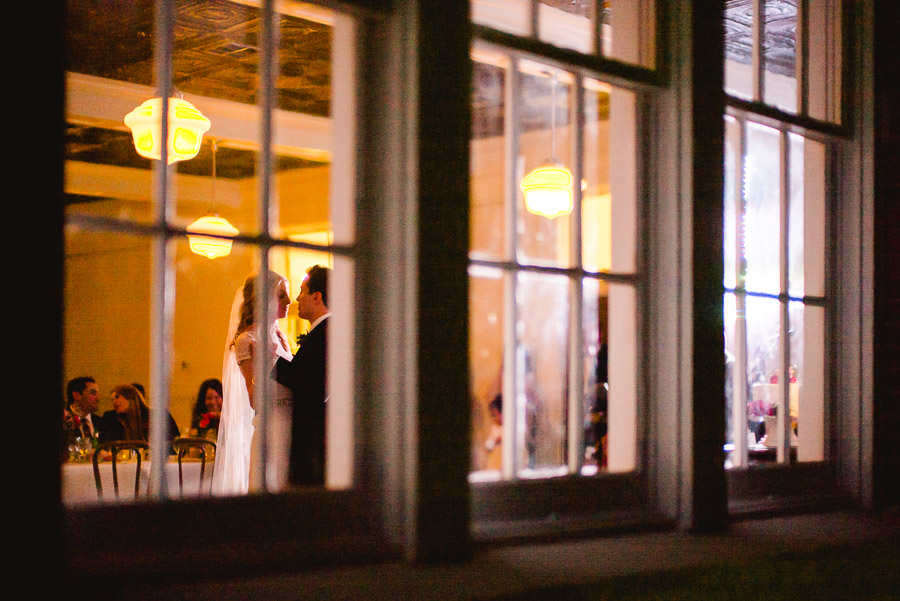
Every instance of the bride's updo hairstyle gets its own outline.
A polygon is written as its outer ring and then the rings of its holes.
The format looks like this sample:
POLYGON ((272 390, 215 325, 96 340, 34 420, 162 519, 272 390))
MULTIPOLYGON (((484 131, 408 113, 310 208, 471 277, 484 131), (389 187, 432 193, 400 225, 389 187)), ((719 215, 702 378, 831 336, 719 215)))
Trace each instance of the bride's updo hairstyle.
MULTIPOLYGON (((246 279, 243 288, 243 299, 239 311, 239 322, 235 334, 235 338, 253 325, 256 299, 256 283, 257 273, 251 273, 246 279)), ((283 282, 287 283, 286 278, 275 272, 270 270, 266 272, 266 286, 271 296, 274 296, 275 290, 279 283, 283 282)), ((235 342, 232 340, 232 347, 235 342)))

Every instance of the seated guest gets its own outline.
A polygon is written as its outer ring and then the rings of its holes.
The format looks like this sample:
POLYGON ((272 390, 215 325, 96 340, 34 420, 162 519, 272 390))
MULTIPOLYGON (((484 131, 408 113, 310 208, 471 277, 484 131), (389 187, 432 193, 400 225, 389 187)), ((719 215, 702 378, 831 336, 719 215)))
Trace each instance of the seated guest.
POLYGON ((99 389, 93 377, 86 376, 72 378, 67 384, 66 392, 67 396, 66 406, 64 410, 64 422, 67 433, 71 434, 74 438, 81 437, 85 439, 90 439, 97 435, 100 429, 101 417, 96 414, 99 404, 99 389))
POLYGON ((222 384, 219 379, 212 378, 206 380, 201 383, 193 410, 191 425, 191 430, 196 430, 201 437, 207 431, 217 432, 223 403, 222 390, 222 384))
MULTIPOLYGON (((112 391, 111 398, 114 409, 105 413, 102 418, 101 435, 101 442, 107 442, 125 440, 138 440, 149 441, 150 421, 150 411, 145 402, 143 396, 134 385, 118 385, 112 391)), ((179 430, 172 416, 167 411, 167 439, 170 445, 173 439, 179 435, 179 430)))

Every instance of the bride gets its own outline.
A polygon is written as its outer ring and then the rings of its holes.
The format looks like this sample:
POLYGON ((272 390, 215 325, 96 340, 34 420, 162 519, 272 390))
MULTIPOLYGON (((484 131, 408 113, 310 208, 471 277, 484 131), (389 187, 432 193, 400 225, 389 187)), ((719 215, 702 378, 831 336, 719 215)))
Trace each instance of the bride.
MULTIPOLYGON (((217 456, 214 469, 213 492, 222 495, 242 494, 250 490, 280 490, 287 484, 288 462, 290 450, 292 401, 290 390, 274 382, 274 394, 268 406, 268 423, 266 474, 265 488, 259 477, 257 465, 261 460, 261 432, 255 427, 259 425, 258 404, 261 400, 261 387, 254 385, 254 358, 259 348, 261 336, 259 328, 254 322, 256 274, 251 274, 236 294, 232 307, 223 366, 223 408, 219 426, 217 456)), ((266 357, 266 372, 270 369, 278 355, 291 360, 291 353, 284 333, 278 328, 276 320, 286 316, 290 305, 289 284, 283 276, 270 271, 266 275, 266 287, 270 304, 272 320, 269 331, 270 347, 266 357)))

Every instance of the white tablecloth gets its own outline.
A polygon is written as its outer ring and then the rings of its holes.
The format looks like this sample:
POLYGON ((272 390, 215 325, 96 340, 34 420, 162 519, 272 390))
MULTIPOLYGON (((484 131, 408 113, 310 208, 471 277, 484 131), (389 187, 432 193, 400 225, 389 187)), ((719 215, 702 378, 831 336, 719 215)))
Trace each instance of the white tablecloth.
MULTIPOLYGON (((67 505, 75 505, 101 502, 98 496, 92 464, 88 463, 65 463, 62 467, 62 501, 67 505)), ((134 499, 134 489, 136 462, 132 461, 117 462, 119 490, 119 502, 126 502, 134 499)), ((200 460, 183 459, 184 497, 195 497, 201 494, 200 483, 200 472, 201 464, 200 460)), ((99 463, 103 493, 103 502, 117 502, 113 482, 111 461, 99 463)), ((165 465, 165 472, 168 485, 169 496, 175 498, 180 497, 177 459, 172 459, 165 465)), ((140 496, 146 495, 151 465, 150 461, 141 461, 141 471, 140 496)), ((202 494, 209 494, 210 484, 214 465, 213 461, 207 460, 204 472, 202 494)))

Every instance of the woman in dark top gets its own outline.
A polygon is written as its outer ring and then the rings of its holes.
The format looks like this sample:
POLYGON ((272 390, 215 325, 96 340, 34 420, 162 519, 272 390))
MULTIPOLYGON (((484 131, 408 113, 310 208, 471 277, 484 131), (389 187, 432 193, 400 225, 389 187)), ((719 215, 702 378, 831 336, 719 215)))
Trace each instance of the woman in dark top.
MULTIPOLYGON (((149 441, 149 434, 150 412, 141 393, 132 385, 125 384, 117 386, 112 390, 111 397, 114 409, 105 413, 101 419, 100 438, 101 443, 113 441, 128 440, 136 440, 149 441)), ((179 435, 179 430, 172 416, 167 411, 167 440, 170 445, 172 440, 179 435)))

